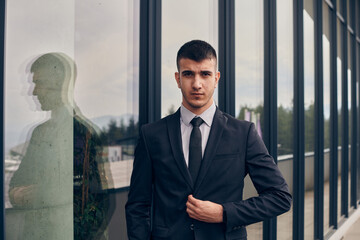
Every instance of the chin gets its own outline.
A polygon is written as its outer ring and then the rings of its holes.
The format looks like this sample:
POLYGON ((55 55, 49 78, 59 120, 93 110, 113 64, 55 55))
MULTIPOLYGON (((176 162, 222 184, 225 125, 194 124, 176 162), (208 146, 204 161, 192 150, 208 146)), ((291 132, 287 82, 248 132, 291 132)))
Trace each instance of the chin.
POLYGON ((196 108, 197 108, 201 107, 205 105, 202 101, 192 100, 193 101, 188 101, 188 104, 193 107, 196 108))

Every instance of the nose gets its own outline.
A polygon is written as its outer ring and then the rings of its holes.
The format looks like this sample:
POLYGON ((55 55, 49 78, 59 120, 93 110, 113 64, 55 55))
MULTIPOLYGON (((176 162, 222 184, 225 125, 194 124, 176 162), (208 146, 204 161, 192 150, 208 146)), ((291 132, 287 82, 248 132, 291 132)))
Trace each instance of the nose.
POLYGON ((201 87, 201 80, 200 76, 196 75, 195 75, 193 83, 193 88, 196 89, 200 89, 201 87))

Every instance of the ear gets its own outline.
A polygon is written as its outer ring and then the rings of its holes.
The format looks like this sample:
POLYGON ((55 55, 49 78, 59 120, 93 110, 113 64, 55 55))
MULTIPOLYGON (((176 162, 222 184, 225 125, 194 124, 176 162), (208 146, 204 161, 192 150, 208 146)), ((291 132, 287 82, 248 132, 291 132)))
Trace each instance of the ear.
POLYGON ((179 72, 175 72, 175 78, 179 89, 180 87, 181 89, 180 77, 180 73, 179 72))
POLYGON ((218 70, 215 75, 215 89, 218 85, 218 81, 220 80, 220 73, 218 70))

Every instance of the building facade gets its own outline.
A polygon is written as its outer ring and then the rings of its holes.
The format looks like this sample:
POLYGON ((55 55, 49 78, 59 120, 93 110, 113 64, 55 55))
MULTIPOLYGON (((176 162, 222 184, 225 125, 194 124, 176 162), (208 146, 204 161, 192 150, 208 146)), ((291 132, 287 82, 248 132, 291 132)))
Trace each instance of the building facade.
MULTIPOLYGON (((1 109, 3 126, 1 151, 4 160, 1 166, 1 215, 3 219, 0 231, 3 239, 126 239, 125 205, 132 168, 133 157, 140 126, 157 120, 177 110, 181 103, 181 94, 175 82, 176 54, 181 45, 192 39, 202 39, 212 44, 218 53, 218 65, 221 77, 215 96, 216 103, 220 109, 240 119, 254 122, 258 131, 288 182, 293 198, 293 205, 290 211, 276 218, 248 226, 248 239, 329 239, 358 211, 360 196, 360 125, 359 99, 360 85, 360 0, 196 0, 126 0, 76 1, 20 0, 1 2, 0 37, 0 72, 3 94, 1 109)), ((250 179, 246 179, 244 194, 246 198, 257 195, 250 179)))

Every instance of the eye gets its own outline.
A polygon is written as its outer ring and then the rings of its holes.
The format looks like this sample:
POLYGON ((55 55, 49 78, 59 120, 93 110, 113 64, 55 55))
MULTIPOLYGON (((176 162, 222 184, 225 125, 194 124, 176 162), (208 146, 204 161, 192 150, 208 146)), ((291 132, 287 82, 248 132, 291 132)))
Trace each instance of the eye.
POLYGON ((194 74, 190 71, 184 71, 183 73, 182 71, 182 76, 187 77, 189 77, 193 75, 194 74))
POLYGON ((209 72, 205 71, 207 72, 202 72, 202 75, 207 77, 212 75, 211 72, 209 72))

